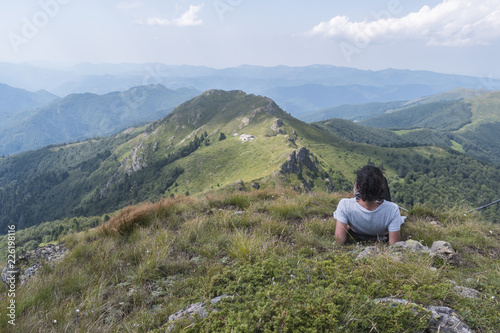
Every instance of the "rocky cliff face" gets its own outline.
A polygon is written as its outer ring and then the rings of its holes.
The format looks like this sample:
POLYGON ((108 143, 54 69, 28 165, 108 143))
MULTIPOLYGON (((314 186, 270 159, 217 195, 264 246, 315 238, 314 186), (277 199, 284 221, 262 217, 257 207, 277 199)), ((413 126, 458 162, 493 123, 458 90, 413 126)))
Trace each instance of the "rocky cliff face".
POLYGON ((306 191, 310 191, 314 185, 313 181, 316 177, 319 170, 314 161, 309 150, 305 147, 301 147, 296 150, 290 155, 282 166, 281 165, 280 173, 284 175, 294 174, 298 177, 306 191))
POLYGON ((301 147, 293 152, 288 158, 286 162, 281 167, 282 172, 287 173, 294 173, 298 175, 302 173, 303 169, 305 168, 311 171, 319 171, 313 160, 310 153, 309 149, 305 148, 306 147, 301 147))

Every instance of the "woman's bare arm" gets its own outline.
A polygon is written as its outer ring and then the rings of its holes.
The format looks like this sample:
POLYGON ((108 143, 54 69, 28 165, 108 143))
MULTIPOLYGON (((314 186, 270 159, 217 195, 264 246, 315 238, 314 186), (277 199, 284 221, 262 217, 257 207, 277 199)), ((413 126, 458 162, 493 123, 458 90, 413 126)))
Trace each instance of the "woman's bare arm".
POLYGON ((395 244, 395 243, 399 242, 401 238, 400 233, 400 231, 396 231, 394 232, 389 232, 389 245, 395 244))
POLYGON ((348 225, 337 220, 336 222, 335 237, 336 241, 340 244, 344 244, 347 241, 348 237, 348 232, 350 229, 350 227, 348 225))

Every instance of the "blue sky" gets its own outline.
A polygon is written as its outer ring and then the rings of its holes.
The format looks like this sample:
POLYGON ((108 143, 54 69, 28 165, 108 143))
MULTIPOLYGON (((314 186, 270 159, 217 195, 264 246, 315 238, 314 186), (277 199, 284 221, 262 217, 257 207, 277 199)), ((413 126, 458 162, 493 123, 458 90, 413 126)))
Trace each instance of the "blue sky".
POLYGON ((51 62, 59 64, 70 64, 82 62, 103 63, 134 63, 157 62, 172 64, 202 65, 218 68, 231 67, 243 64, 271 66, 279 65, 298 66, 317 64, 326 64, 376 70, 388 68, 415 69, 489 77, 500 79, 500 67, 497 59, 500 54, 500 0, 360 0, 356 1, 316 0, 302 1, 286 0, 128 0, 124 1, 70 0, 26 0, 4 2, 0 14, 0 62, 51 62))

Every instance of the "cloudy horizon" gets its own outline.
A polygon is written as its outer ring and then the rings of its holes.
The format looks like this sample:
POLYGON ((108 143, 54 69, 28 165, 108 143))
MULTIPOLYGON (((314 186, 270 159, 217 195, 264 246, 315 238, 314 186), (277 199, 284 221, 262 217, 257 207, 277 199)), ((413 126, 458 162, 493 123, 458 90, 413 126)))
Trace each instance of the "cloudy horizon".
POLYGON ((7 3, 0 14, 0 61, 12 63, 42 63, 65 64, 90 63, 158 63, 177 65, 183 64, 219 68, 235 67, 245 64, 271 67, 279 65, 300 66, 319 64, 378 70, 389 68, 420 70, 495 78, 500 78, 500 70, 495 64, 500 47, 500 2, 493 0, 382 0, 343 2, 318 0, 314 6, 303 1, 276 0, 271 3, 261 1, 231 0, 165 1, 149 0, 111 1, 104 3, 92 0, 83 3, 72 0, 39 0, 7 3))

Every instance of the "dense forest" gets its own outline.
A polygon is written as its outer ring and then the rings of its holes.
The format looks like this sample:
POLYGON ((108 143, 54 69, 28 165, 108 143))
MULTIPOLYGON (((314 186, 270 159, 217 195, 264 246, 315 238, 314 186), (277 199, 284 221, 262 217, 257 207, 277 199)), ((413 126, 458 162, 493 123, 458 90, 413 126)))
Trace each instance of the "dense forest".
MULTIPOLYGON (((423 204, 435 207, 448 207, 461 206, 473 208, 486 204, 500 197, 500 166, 484 163, 449 149, 451 155, 447 158, 439 158, 432 155, 426 158, 417 154, 410 158, 391 153, 391 158, 386 165, 397 170, 399 180, 389 180, 389 185, 393 194, 393 201, 409 207, 418 204, 423 204)), ((495 205, 481 212, 489 221, 499 222, 500 205, 495 205)))
POLYGON ((410 130, 398 135, 393 131, 382 129, 363 126, 348 120, 340 119, 331 119, 329 120, 313 123, 311 125, 317 128, 339 136, 349 141, 360 143, 364 143, 384 147, 410 147, 435 145, 433 146, 452 147, 450 135, 442 132, 426 128, 415 130, 410 130))

